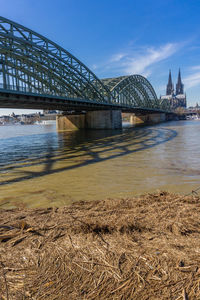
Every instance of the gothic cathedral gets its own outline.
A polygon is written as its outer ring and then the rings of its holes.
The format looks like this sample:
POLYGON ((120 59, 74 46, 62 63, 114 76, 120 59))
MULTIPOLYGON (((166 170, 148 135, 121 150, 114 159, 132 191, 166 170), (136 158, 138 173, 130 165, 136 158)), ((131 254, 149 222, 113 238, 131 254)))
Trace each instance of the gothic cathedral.
POLYGON ((176 86, 176 90, 174 90, 174 85, 172 81, 171 71, 170 69, 169 74, 168 83, 166 89, 166 94, 165 96, 161 96, 161 99, 165 99, 169 100, 173 109, 180 107, 186 108, 187 104, 186 103, 186 95, 184 92, 184 86, 181 79, 181 73, 179 68, 178 78, 176 86))

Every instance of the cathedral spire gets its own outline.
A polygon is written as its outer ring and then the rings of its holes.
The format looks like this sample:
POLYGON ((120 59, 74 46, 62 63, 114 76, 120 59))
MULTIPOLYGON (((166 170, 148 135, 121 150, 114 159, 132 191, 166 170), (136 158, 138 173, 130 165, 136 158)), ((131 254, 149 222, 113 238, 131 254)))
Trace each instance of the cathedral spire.
POLYGON ((167 87, 166 91, 166 95, 172 95, 174 91, 173 82, 172 84, 171 70, 169 70, 169 75, 167 87))
POLYGON ((184 85, 182 83, 181 78, 181 74, 180 69, 179 67, 178 80, 176 86, 176 95, 183 94, 184 94, 184 85))

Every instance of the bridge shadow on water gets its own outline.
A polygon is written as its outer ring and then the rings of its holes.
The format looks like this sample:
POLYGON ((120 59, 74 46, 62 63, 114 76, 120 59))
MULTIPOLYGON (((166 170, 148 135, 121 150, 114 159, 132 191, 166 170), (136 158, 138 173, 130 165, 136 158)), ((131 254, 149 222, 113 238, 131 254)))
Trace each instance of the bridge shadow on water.
POLYGON ((95 130, 72 132, 64 132, 58 134, 58 149, 54 149, 51 143, 51 137, 46 145, 47 151, 38 158, 30 157, 26 162, 26 164, 18 162, 14 165, 7 165, 1 168, 0 167, 0 172, 8 174, 14 172, 14 178, 8 178, 0 183, 1 186, 24 181, 44 176, 78 168, 93 164, 99 163, 128 155, 134 155, 134 153, 150 149, 174 139, 177 135, 176 131, 163 126, 154 126, 148 127, 131 128, 114 131, 95 131, 95 130), (38 171, 31 170, 31 167, 35 169, 37 167, 41 169, 38 171))

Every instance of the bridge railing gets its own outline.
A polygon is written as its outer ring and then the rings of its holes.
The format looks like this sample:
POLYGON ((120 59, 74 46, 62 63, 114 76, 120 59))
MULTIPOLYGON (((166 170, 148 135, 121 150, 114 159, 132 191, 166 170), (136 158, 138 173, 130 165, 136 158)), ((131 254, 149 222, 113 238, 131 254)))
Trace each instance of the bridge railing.
POLYGON ((0 83, 0 89, 2 89, 10 91, 14 91, 27 92, 31 92, 38 93, 38 90, 27 87, 18 86, 14 85, 10 85, 2 83, 0 83))
MULTIPOLYGON (((95 99, 93 100, 89 99, 85 99, 78 97, 75 95, 63 93, 56 94, 55 92, 47 90, 47 91, 35 89, 34 87, 26 87, 7 84, 1 82, 0 85, 0 91, 10 93, 8 92, 13 93, 18 92, 24 94, 37 95, 43 97, 62 98, 62 100, 74 100, 80 102, 84 102, 96 104, 103 104, 104 106, 108 106, 110 105, 110 101, 109 103, 108 100, 105 96, 105 102, 100 102, 95 99)), ((113 103, 116 106, 121 104, 119 104, 113 103)))
MULTIPOLYGON (((54 92, 52 92, 48 90, 47 91, 35 89, 34 87, 19 86, 2 83, 0 83, 0 90, 8 92, 16 92, 28 94, 31 94, 43 96, 49 97, 47 96, 54 97, 60 97, 70 100, 74 100, 82 102, 87 102, 87 103, 91 102, 95 104, 96 103, 100 104, 99 103, 98 101, 89 99, 82 99, 74 95, 72 95, 68 94, 68 95, 60 93, 59 95, 54 92)), ((118 106, 122 107, 121 106, 128 108, 133 108, 133 105, 131 105, 124 103, 117 102, 115 98, 114 100, 113 98, 112 105, 116 107, 118 106)), ((148 107, 151 109, 159 109, 167 111, 171 111, 171 107, 167 106, 169 105, 164 105, 167 103, 160 103, 160 107, 148 107)), ((105 99, 104 105, 108 106, 112 103, 107 103, 109 102, 105 99)), ((138 108, 138 106, 135 106, 135 108, 138 108)))
POLYGON ((33 87, 26 87, 13 85, 2 83, 0 83, 0 89, 6 91, 20 92, 25 93, 29 93, 41 95, 59 96, 67 98, 65 97, 67 97, 71 99, 76 99, 78 98, 74 95, 69 94, 67 95, 63 93, 61 93, 58 95, 54 92, 52 92, 48 90, 44 91, 45 90, 40 90, 33 87))

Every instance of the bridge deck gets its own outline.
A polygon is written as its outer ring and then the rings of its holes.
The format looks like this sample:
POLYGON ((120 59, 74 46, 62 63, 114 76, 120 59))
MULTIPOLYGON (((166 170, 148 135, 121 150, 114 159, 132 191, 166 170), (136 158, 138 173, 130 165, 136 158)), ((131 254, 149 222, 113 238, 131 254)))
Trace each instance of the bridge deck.
POLYGON ((0 108, 5 108, 41 109, 57 110, 68 111, 72 111, 70 110, 79 111, 102 110, 120 110, 123 112, 139 112, 144 113, 165 112, 164 110, 160 109, 140 107, 136 107, 126 105, 109 103, 105 102, 99 102, 94 100, 75 98, 70 98, 58 96, 33 93, 24 92, 20 91, 6 90, 0 88, 0 108))

